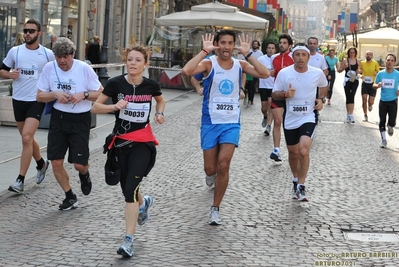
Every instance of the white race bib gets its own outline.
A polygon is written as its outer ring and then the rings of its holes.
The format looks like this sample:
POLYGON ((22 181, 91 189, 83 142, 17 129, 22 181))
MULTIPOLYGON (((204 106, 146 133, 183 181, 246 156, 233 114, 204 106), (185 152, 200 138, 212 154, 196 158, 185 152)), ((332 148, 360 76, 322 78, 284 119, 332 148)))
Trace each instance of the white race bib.
POLYGON ((393 79, 382 79, 382 84, 385 89, 396 89, 394 88, 395 82, 395 80, 393 79))
POLYGON ((214 96, 213 102, 212 109, 214 113, 222 115, 229 115, 236 114, 239 112, 237 99, 233 98, 215 97, 214 96))
POLYGON ((364 80, 365 83, 369 83, 369 84, 373 82, 373 80, 371 76, 364 76, 363 80, 364 80))
POLYGON ((38 79, 38 66, 34 64, 33 63, 31 67, 21 67, 19 77, 23 79, 38 79))
POLYGON ((128 103, 127 107, 126 108, 121 110, 119 114, 119 118, 125 120, 136 123, 140 123, 147 122, 149 116, 150 104, 151 103, 128 103))
POLYGON ((305 116, 311 112, 313 112, 312 106, 310 102, 308 101, 289 101, 288 106, 289 112, 292 114, 296 116, 305 116))

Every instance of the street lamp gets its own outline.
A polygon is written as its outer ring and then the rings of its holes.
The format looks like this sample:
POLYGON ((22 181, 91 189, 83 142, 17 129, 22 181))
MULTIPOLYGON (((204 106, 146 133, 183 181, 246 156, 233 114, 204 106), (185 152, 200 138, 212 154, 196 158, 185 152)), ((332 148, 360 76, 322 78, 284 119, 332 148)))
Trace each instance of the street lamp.
MULTIPOLYGON (((100 64, 104 64, 108 63, 108 57, 107 53, 108 47, 108 42, 109 22, 110 2, 110 0, 106 0, 105 9, 104 29, 103 36, 103 43, 101 52, 100 57, 100 64)), ((110 77, 107 72, 107 68, 103 67, 102 69, 101 67, 98 74, 99 80, 104 87, 110 77)))

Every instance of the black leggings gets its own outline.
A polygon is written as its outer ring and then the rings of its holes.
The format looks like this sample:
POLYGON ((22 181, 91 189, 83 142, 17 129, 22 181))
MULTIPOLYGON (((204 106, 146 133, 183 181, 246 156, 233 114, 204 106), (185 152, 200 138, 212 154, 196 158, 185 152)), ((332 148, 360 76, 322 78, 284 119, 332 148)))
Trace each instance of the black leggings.
POLYGON ((143 177, 147 175, 153 166, 155 162, 155 158, 156 152, 155 145, 147 143, 132 143, 119 149, 118 158, 118 162, 121 169, 121 174, 120 183, 122 191, 125 197, 125 202, 138 202, 138 195, 140 187, 143 177))
POLYGON ((379 127, 380 132, 382 132, 386 131, 386 118, 388 114, 388 125, 393 128, 396 124, 397 110, 397 100, 392 100, 394 101, 380 101, 379 104, 379 116, 380 120, 379 127))
POLYGON ((331 70, 329 71, 329 75, 331 78, 329 81, 329 88, 328 95, 328 99, 331 99, 333 92, 333 88, 335 81, 336 76, 335 71, 336 70, 331 70))
POLYGON ((346 104, 354 104, 355 95, 357 90, 358 84, 359 86, 359 82, 360 81, 356 80, 353 82, 347 81, 344 88, 345 90, 346 100, 346 104))
POLYGON ((248 93, 248 102, 251 102, 252 103, 254 99, 255 89, 255 82, 253 80, 249 80, 247 81, 246 82, 246 89, 248 93))

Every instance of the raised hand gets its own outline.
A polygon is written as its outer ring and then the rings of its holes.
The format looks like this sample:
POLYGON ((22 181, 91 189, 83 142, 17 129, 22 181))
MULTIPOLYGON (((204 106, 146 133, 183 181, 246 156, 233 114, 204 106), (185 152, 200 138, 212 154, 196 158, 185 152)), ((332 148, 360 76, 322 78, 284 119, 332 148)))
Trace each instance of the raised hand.
POLYGON ((252 42, 252 38, 247 35, 242 34, 238 36, 240 42, 240 46, 238 48, 237 46, 234 48, 238 49, 245 57, 250 51, 251 43, 252 42))
POLYGON ((210 33, 206 33, 208 34, 202 35, 203 49, 207 51, 209 53, 215 50, 219 48, 213 45, 214 41, 214 35, 210 33))

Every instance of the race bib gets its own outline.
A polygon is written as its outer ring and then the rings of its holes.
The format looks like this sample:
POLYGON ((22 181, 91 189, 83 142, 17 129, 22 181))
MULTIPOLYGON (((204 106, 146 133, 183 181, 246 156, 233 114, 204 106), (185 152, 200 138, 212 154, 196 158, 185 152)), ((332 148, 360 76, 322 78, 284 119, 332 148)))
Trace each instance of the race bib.
POLYGON ((313 112, 313 108, 310 102, 308 101, 289 101, 288 108, 290 113, 297 116, 306 116, 308 113, 313 112))
POLYGON ((395 80, 393 79, 382 79, 382 83, 384 88, 387 89, 395 89, 394 86, 395 84, 395 80))
POLYGON ((128 121, 136 123, 140 123, 147 122, 148 118, 149 118, 150 104, 148 103, 128 103, 127 107, 126 108, 121 110, 119 114, 119 118, 128 121))
POLYGON ((373 83, 373 80, 371 76, 364 76, 363 81, 366 83, 373 83))
POLYGON ((38 66, 34 64, 32 66, 27 68, 28 67, 22 67, 20 70, 20 72, 19 77, 23 79, 38 79, 38 66))
POLYGON ((238 104, 237 99, 233 98, 216 97, 215 96, 213 100, 213 104, 212 108, 214 113, 224 115, 228 115, 237 114, 238 112, 238 104))

